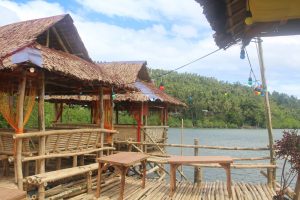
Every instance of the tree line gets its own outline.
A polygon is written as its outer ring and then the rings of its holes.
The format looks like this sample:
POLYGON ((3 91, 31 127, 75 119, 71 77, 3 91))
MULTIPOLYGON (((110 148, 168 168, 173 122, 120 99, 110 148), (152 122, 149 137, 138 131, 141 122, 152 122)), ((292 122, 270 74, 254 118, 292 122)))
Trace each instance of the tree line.
MULTIPOLYGON (((214 78, 204 77, 196 74, 172 72, 158 80, 154 83, 158 86, 162 80, 164 84, 165 92, 179 99, 187 104, 188 108, 182 110, 181 115, 176 112, 170 113, 169 126, 180 126, 182 117, 186 127, 215 128, 264 128, 266 125, 264 97, 255 95, 254 88, 240 83, 230 83, 218 80, 214 78)), ((269 96, 272 115, 273 128, 300 128, 300 101, 296 97, 274 91, 269 96)), ((154 79, 159 76, 168 72, 168 71, 156 69, 150 69, 152 78, 154 79)))

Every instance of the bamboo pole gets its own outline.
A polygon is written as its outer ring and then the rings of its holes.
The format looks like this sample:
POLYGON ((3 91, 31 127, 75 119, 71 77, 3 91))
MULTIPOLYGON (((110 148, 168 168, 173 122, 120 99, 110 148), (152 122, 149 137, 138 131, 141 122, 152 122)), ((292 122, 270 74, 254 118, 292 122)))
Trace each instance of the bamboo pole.
MULTIPOLYGON (((18 92, 19 96, 18 103, 18 111, 17 109, 18 115, 18 132, 19 130, 22 134, 23 133, 24 123, 23 125, 24 117, 24 103, 26 84, 26 72, 24 71, 23 70, 21 80, 19 84, 18 92)), ((17 178, 18 188, 21 190, 23 190, 23 181, 22 162, 22 139, 17 139, 16 142, 16 161, 15 165, 17 174, 17 178)))
POLYGON ((300 174, 298 174, 295 188, 295 194, 296 194, 293 200, 300 200, 300 174))
POLYGON ((64 50, 65 52, 69 53, 69 51, 65 45, 58 32, 57 31, 57 30, 54 26, 51 28, 57 39, 59 43, 64 50))
MULTIPOLYGON (((199 184, 201 184, 202 180, 201 171, 202 171, 199 167, 195 167, 194 170, 194 183, 199 184)), ((194 148, 194 156, 198 156, 199 154, 199 148, 194 148)), ((194 139, 194 144, 195 146, 199 145, 199 141, 198 139, 194 139)))
POLYGON ((38 132, 34 132, 23 134, 14 134, 13 137, 15 139, 28 138, 45 136, 52 135, 57 135, 72 134, 77 133, 94 132, 111 133, 118 133, 118 131, 114 130, 105 129, 101 128, 89 128, 87 129, 76 129, 60 130, 42 131, 38 132))
MULTIPOLYGON (((42 70, 40 80, 38 98, 38 121, 39 131, 45 131, 45 120, 44 115, 45 117, 44 108, 44 102, 45 90, 44 73, 42 70)), ((45 154, 45 149, 46 143, 45 145, 46 138, 45 136, 41 136, 39 139, 39 156, 41 156, 45 154)), ((43 159, 38 162, 38 173, 44 173, 45 171, 45 160, 43 159)))
POLYGON ((75 156, 80 155, 87 154, 100 151, 107 150, 113 150, 116 148, 112 147, 102 147, 100 148, 84 150, 79 151, 81 152, 77 152, 59 153, 54 153, 52 154, 39 156, 25 157, 22 160, 23 162, 35 160, 54 158, 65 157, 75 156))
MULTIPOLYGON (((182 149, 183 141, 183 129, 184 125, 183 122, 184 122, 182 118, 181 123, 181 128, 180 141, 181 147, 180 151, 180 155, 183 156, 183 147, 182 149)), ((182 175, 183 173, 183 167, 181 164, 180 169, 182 175)), ((183 177, 181 174, 181 181, 183 177)))
MULTIPOLYGON (((265 75, 265 69, 263 57, 262 41, 261 38, 258 38, 258 56, 259 60, 260 68, 262 83, 263 88, 265 93, 265 110, 267 122, 268 135, 269 139, 270 155, 270 163, 274 165, 276 165, 275 155, 273 147, 273 136, 272 127, 271 110, 269 100, 267 85, 265 75)), ((274 188, 275 188, 276 176, 276 171, 274 168, 274 171, 268 171, 268 184, 274 188)))
MULTIPOLYGON (((99 112, 101 118, 100 121, 100 126, 103 130, 104 128, 104 123, 105 119, 103 118, 105 117, 104 113, 105 115, 104 110, 104 104, 103 91, 103 87, 100 87, 99 96, 99 104, 100 102, 99 110, 100 114, 99 112)), ((101 147, 102 149, 104 145, 104 133, 101 133, 100 143, 101 147)), ((103 151, 101 151, 100 154, 101 158, 103 155, 103 151)))
MULTIPOLYGON (((38 93, 38 121, 39 131, 45 131, 45 117, 44 106, 45 86, 45 80, 44 71, 41 71, 40 76, 40 81, 38 93)), ((41 156, 45 155, 46 141, 46 136, 43 136, 39 137, 39 146, 38 155, 41 156)), ((44 184, 40 184, 38 188, 38 194, 39 200, 44 200, 45 198, 45 186, 44 184)), ((46 172, 45 171, 45 159, 41 159, 40 161, 39 159, 37 163, 38 167, 38 174, 46 172)))
MULTIPOLYGON (((232 147, 218 146, 200 145, 190 145, 172 144, 156 143, 155 145, 161 146, 174 147, 194 148, 212 149, 229 150, 239 150, 256 151, 264 151, 269 150, 269 148, 261 147, 253 147, 255 148, 249 147, 232 147)), ((153 145, 153 143, 145 142, 141 143, 143 142, 125 141, 115 141, 115 143, 126 144, 140 144, 153 145)))

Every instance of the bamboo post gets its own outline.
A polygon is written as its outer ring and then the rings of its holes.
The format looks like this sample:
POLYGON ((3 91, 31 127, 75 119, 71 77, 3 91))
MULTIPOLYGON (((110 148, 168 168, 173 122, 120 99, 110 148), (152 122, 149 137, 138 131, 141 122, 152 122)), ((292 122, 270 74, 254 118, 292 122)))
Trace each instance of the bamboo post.
MULTIPOLYGON (((183 130, 184 126, 183 122, 184 122, 182 118, 181 123, 181 131, 180 140, 180 144, 183 145, 183 130)), ((183 178, 183 174, 182 176, 183 171, 183 167, 181 164, 180 168, 181 174, 181 181, 183 178)), ((181 146, 180 153, 181 157, 183 154, 183 149, 181 146)))
MULTIPOLYGON (((263 57, 262 41, 261 38, 258 38, 258 56, 259 60, 260 68, 262 83, 263 88, 265 93, 265 110, 267 121, 267 125, 269 141, 270 153, 270 163, 274 165, 276 165, 274 149, 273 148, 273 137, 272 128, 271 111, 270 106, 268 93, 266 80, 265 75, 265 69, 263 57)), ((276 180, 276 170, 274 169, 268 169, 268 184, 274 188, 277 186, 275 184, 276 180)))
MULTIPOLYGON (((45 79, 43 70, 40 75, 41 75, 40 82, 39 87, 40 85, 38 96, 38 122, 39 130, 41 131, 45 131, 45 120, 44 116, 45 116, 44 110, 44 106, 45 86, 45 79)), ((45 155, 46 141, 46 136, 41 136, 39 139, 39 156, 45 155)), ((40 200, 46 199, 45 198, 45 188, 44 184, 40 184, 38 188, 38 195, 40 200)), ((40 173, 44 173, 45 171, 45 159, 41 159, 38 163, 38 172, 40 173)))
MULTIPOLYGON (((202 171, 199 167, 195 167, 194 170, 194 183, 199 184, 201 184, 202 180, 201 181, 202 177, 201 171, 202 171)), ((199 148, 195 147, 194 150, 194 156, 199 156, 199 148)), ((199 141, 198 139, 194 139, 194 145, 196 145, 194 146, 199 145, 199 141)))
MULTIPOLYGON (((103 91, 103 87, 100 87, 99 98, 99 102, 100 104, 99 109, 100 107, 99 112, 101 113, 99 113, 101 117, 100 122, 100 127, 103 128, 104 128, 104 119, 105 121, 104 116, 105 118, 104 113, 104 104, 103 91)), ((101 148, 103 148, 104 144, 104 134, 105 133, 101 132, 101 138, 100 145, 101 143, 101 148)), ((102 158, 103 154, 103 151, 100 151, 100 155, 102 158)))
POLYGON ((295 196, 293 200, 300 200, 300 175, 299 173, 297 179, 296 183, 295 190, 294 190, 296 195, 295 196))
MULTIPOLYGON (((18 111, 17 109, 19 119, 17 119, 18 123, 18 131, 19 133, 23 133, 23 129, 24 123, 23 125, 24 117, 24 103, 26 84, 26 72, 24 71, 23 70, 21 80, 19 84, 18 93, 19 97, 18 102, 18 111)), ((17 178, 18 188, 21 190, 23 190, 23 181, 22 162, 22 139, 16 139, 16 166, 17 178)))
POLYGON ((116 113, 115 124, 119 124, 119 111, 117 106, 116 108, 116 112, 115 110, 116 113))

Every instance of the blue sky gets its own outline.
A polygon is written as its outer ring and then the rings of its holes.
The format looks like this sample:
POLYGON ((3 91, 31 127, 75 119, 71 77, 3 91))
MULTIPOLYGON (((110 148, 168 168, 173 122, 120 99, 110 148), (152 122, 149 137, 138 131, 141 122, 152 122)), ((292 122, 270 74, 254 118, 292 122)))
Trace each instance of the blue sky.
MULTIPOLYGON (((25 20, 67 13, 71 14, 75 24, 93 60, 102 61, 146 60, 151 68, 173 69, 212 51, 218 49, 213 40, 213 32, 203 14, 200 6, 195 0, 67 0, 63 1, 47 0, 32 0, 28 1, 22 0, 14 1, 0 0, 0 25, 25 20)), ((300 51, 300 36, 283 37, 263 38, 263 45, 269 91, 275 90, 300 97, 300 59, 298 55, 300 51)), ((179 72, 190 72, 205 76, 214 77, 222 81, 246 83, 248 78, 250 69, 247 60, 239 59, 240 45, 238 44, 225 51, 223 50, 205 59, 179 70, 179 72)), ((257 55, 255 45, 251 44, 247 49, 251 59, 256 76, 260 79, 257 55)))

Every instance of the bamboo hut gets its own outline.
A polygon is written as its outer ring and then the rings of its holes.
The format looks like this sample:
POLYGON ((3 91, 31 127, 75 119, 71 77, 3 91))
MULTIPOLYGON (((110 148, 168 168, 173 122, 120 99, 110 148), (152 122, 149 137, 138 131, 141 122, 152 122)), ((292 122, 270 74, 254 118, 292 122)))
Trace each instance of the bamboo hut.
MULTIPOLYGON (((116 76, 122 77, 122 81, 128 83, 134 87, 136 91, 128 92, 121 94, 116 94, 115 101, 115 128, 120 132, 116 137, 116 141, 123 141, 130 140, 138 142, 165 143, 167 139, 167 132, 168 126, 167 122, 168 118, 168 110, 177 107, 185 107, 186 105, 177 99, 167 94, 155 86, 151 79, 147 69, 147 63, 144 61, 137 61, 133 62, 120 62, 98 63, 99 67, 112 76, 118 75, 116 76), (136 120, 135 125, 131 124, 119 124, 119 112, 126 111, 136 120), (155 113, 159 115, 160 123, 152 125, 148 123, 148 118, 155 113)), ((143 148, 147 153, 147 147, 145 146, 143 148)))
MULTIPOLYGON (((185 107, 186 105, 177 99, 167 94, 156 87, 153 83, 146 67, 147 63, 142 61, 137 61, 133 62, 111 62, 97 63, 99 68, 112 77, 117 77, 123 83, 125 83, 135 90, 123 93, 114 91, 114 108, 115 114, 109 113, 105 119, 110 118, 111 120, 114 115, 114 122, 112 126, 119 132, 115 137, 115 142, 123 142, 129 140, 137 142, 165 143, 167 138, 167 128, 168 110, 178 107, 185 107), (131 124, 121 124, 119 119, 120 117, 119 112, 126 112, 134 119, 135 123, 131 124), (155 114, 159 116, 160 123, 153 125, 148 124, 148 116, 155 114)), ((98 100, 97 96, 78 95, 60 96, 59 95, 53 96, 46 97, 48 101, 49 101, 59 105, 59 103, 88 105, 91 107, 91 124, 75 124, 55 123, 54 127, 70 127, 93 126, 96 122, 94 116, 97 110, 94 103, 98 100)))
MULTIPOLYGON (((269 102, 267 86, 265 76, 265 70, 261 37, 285 36, 290 35, 300 35, 300 2, 295 0, 289 1, 278 1, 266 0, 262 1, 252 0, 228 0, 224 1, 214 0, 196 0, 203 8, 203 12, 215 33, 213 35, 216 45, 220 48, 226 49, 235 44, 240 43, 241 45, 241 53, 248 44, 255 38, 258 45, 258 53, 261 75, 262 85, 265 92, 265 105, 270 151, 270 163, 275 165, 275 153, 273 149, 273 139, 272 128, 271 111, 269 102)), ((275 183, 276 171, 275 170, 268 170, 268 182, 275 188, 275 183)), ((295 189, 296 195, 295 199, 300 199, 300 175, 298 178, 295 189)))
MULTIPOLYGON (((45 199, 45 186, 50 182, 69 177, 76 174, 85 173, 97 168, 97 164, 93 166, 77 168, 77 160, 80 156, 80 165, 84 165, 84 158, 86 154, 96 153, 101 156, 104 151, 112 150, 112 144, 108 147, 104 147, 104 135, 113 135, 116 131, 105 129, 104 111, 111 112, 112 106, 108 106, 105 111, 104 106, 104 96, 111 93, 112 87, 123 87, 120 81, 115 81, 92 62, 71 18, 68 14, 10 24, 0 27, 0 113, 10 126, 10 129, 0 129, 0 157, 6 164, 7 169, 8 160, 13 162, 15 179, 19 189, 24 190, 29 189, 31 184, 37 186, 39 199, 45 199), (72 130, 46 130, 45 123, 45 114, 44 103, 45 95, 76 95, 79 94, 91 94, 98 97, 97 106, 97 127, 72 130), (26 124, 31 115, 36 99, 38 103, 38 130, 31 130, 26 128, 26 124), (70 158, 73 168, 68 172, 60 172, 61 164, 61 158, 70 158), (44 172, 54 170, 45 164, 52 159, 57 159, 55 175, 44 172)), ((108 104, 112 105, 112 99, 107 96, 108 104)))

